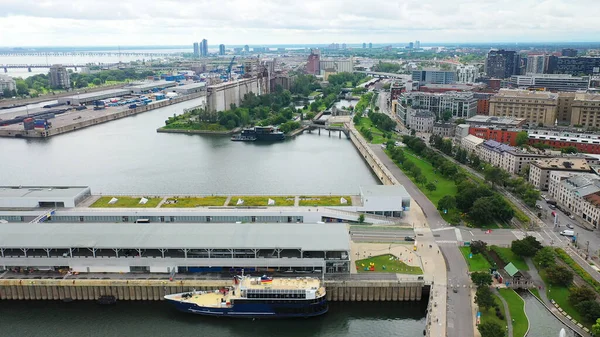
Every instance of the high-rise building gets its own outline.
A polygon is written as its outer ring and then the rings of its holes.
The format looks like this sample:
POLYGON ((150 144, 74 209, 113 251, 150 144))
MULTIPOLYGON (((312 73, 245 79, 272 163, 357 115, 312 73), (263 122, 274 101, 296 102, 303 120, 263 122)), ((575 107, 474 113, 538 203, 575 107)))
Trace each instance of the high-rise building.
POLYGON ((488 53, 485 64, 485 71, 488 77, 504 79, 509 77, 518 73, 518 69, 520 64, 519 59, 519 55, 514 51, 509 51, 501 49, 499 50, 492 50, 488 53))
POLYGON ((200 55, 200 51, 199 44, 198 42, 194 42, 193 45, 193 54, 195 58, 198 58, 200 55))
POLYGON ((414 45, 415 49, 420 49, 420 41, 418 40, 416 40, 414 45))
POLYGON ((362 48, 365 49, 366 49, 366 43, 363 43, 362 48))
POLYGON ((436 69, 426 69, 424 70, 417 70, 412 72, 412 80, 417 81, 421 84, 450 84, 455 83, 455 71, 447 71, 436 69))
POLYGON ((70 88, 70 78, 66 68, 59 64, 54 64, 50 69, 49 77, 51 87, 58 88, 63 88, 65 89, 70 88))
POLYGON ((353 62, 352 58, 348 59, 338 59, 320 60, 319 65, 319 70, 321 74, 327 71, 331 71, 339 73, 340 72, 353 72, 353 62))
POLYGON ((247 45, 245 45, 244 48, 244 52, 248 53, 250 50, 249 46, 247 45))
POLYGON ((346 43, 343 43, 341 48, 343 49, 347 49, 347 47, 346 43))
POLYGON ((456 78, 458 83, 475 83, 476 79, 479 78, 479 68, 473 65, 458 65, 456 71, 456 78))
POLYGON ((308 61, 306 69, 308 74, 317 75, 320 73, 320 54, 318 50, 311 50, 311 54, 308 57, 308 61))
POLYGON ((200 52, 201 56, 208 56, 208 49, 207 40, 205 39, 204 38, 200 44, 200 52))
POLYGON ((600 57, 565 57, 549 56, 548 62, 547 73, 556 74, 569 74, 578 76, 579 75, 600 75, 600 57))
POLYGON ((219 55, 225 55, 225 46, 224 44, 220 44, 219 47, 219 55))
POLYGON ((566 49, 562 49, 561 55, 567 57, 577 57, 578 52, 576 49, 568 48, 564 48, 566 49))
POLYGON ((546 66, 546 59, 547 59, 546 55, 530 55, 527 57, 526 70, 526 74, 542 74, 545 72, 546 66))
POLYGON ((408 46, 406 47, 409 49, 413 49, 414 47, 414 43, 413 42, 409 42, 408 46))
POLYGON ((369 45, 369 49, 373 48, 372 47, 372 43, 370 41, 369 45))

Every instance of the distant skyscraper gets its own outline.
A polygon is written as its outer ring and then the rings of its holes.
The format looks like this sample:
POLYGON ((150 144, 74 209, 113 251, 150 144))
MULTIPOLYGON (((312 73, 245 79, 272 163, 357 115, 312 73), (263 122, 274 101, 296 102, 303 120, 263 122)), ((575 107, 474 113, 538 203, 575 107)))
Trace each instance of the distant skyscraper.
POLYGON ((420 41, 418 40, 416 40, 414 45, 415 49, 420 49, 420 41))
POLYGON ((342 45, 342 49, 346 49, 347 47, 346 43, 343 43, 342 45))
POLYGON ((244 47, 244 52, 246 52, 246 53, 250 51, 249 47, 250 46, 246 45, 244 47))
POLYGON ((205 39, 204 38, 200 44, 200 52, 201 56, 208 56, 208 49, 207 40, 205 39))
POLYGON ((508 78, 518 73, 517 69, 518 70, 520 63, 519 55, 514 51, 508 51, 502 49, 498 50, 492 50, 488 53, 485 64, 485 71, 488 77, 504 79, 504 78, 508 78))
POLYGON ((566 48, 567 49, 562 49, 562 56, 571 57, 577 57, 577 53, 578 53, 576 49, 566 48))
POLYGON ((409 42, 408 47, 407 45, 408 49, 413 49, 414 47, 414 43, 413 42, 409 42))
POLYGON ((369 49, 373 48, 372 47, 372 43, 369 43, 369 49))
POLYGON ((64 89, 70 88, 70 78, 66 68, 59 64, 54 64, 50 69, 49 80, 51 87, 58 88, 66 88, 64 89))
POLYGON ((362 48, 365 49, 366 49, 366 43, 363 43, 362 48))
POLYGON ((526 72, 527 74, 531 73, 540 74, 544 73, 546 68, 546 55, 530 55, 527 57, 526 68, 526 72))
POLYGON ((193 45, 193 54, 195 58, 198 58, 200 55, 199 43, 198 42, 194 42, 193 45))
POLYGON ((219 47, 219 55, 225 55, 225 46, 224 44, 220 44, 219 47))

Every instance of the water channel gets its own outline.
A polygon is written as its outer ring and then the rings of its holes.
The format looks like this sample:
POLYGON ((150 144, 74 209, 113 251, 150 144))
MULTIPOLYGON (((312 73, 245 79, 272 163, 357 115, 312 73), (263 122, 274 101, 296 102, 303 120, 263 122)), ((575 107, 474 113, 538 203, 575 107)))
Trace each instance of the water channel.
POLYGON ((558 337, 561 329, 564 328, 566 332, 566 337, 575 337, 575 333, 557 319, 553 314, 549 312, 545 306, 536 299, 533 295, 528 292, 520 292, 519 295, 525 300, 525 310, 529 320, 530 330, 528 336, 558 337))

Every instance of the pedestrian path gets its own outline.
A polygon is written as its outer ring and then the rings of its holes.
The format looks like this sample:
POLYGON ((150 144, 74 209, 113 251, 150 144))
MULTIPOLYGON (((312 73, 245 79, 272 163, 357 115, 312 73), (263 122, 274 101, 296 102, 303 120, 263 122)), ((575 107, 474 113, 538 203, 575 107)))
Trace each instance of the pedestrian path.
POLYGON ((500 300, 501 301, 504 308, 505 317, 505 321, 507 322, 508 333, 508 337, 513 337, 513 331, 512 320, 510 314, 508 305, 504 298, 503 298, 495 287, 492 287, 492 293, 494 293, 500 300))
POLYGON ((517 240, 521 240, 527 236, 531 236, 535 237, 538 241, 542 242, 546 241, 539 232, 532 231, 522 232, 524 231, 515 230, 510 231, 514 234, 517 240))

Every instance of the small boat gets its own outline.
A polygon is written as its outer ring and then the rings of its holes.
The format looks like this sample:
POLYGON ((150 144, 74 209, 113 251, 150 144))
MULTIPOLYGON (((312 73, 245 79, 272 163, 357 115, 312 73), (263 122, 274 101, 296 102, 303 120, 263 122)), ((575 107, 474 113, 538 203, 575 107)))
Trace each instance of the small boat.
POLYGON ((194 291, 163 296, 166 300, 174 304, 179 311, 202 315, 224 317, 259 318, 277 318, 310 317, 325 314, 328 310, 325 287, 320 279, 312 277, 288 278, 255 277, 242 275, 235 278, 232 286, 211 291, 194 291))

